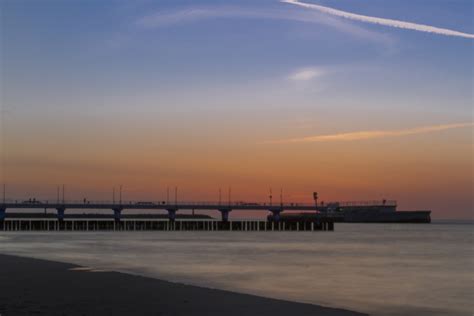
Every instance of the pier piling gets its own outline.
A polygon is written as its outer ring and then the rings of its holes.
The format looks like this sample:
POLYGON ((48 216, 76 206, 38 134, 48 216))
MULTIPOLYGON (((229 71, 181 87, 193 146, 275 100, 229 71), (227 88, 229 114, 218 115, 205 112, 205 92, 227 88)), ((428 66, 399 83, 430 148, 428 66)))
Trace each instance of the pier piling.
POLYGON ((301 232, 324 231, 330 231, 334 230, 334 222, 329 220, 316 222, 277 222, 262 220, 234 220, 226 222, 211 219, 201 220, 180 220, 170 221, 166 219, 136 219, 122 218, 119 222, 115 218, 109 219, 76 219, 66 218, 60 221, 53 218, 44 219, 26 218, 6 218, 0 222, 0 230, 5 231, 82 231, 86 232, 101 231, 207 231, 211 232, 220 231, 264 232, 271 231, 290 231, 301 232))

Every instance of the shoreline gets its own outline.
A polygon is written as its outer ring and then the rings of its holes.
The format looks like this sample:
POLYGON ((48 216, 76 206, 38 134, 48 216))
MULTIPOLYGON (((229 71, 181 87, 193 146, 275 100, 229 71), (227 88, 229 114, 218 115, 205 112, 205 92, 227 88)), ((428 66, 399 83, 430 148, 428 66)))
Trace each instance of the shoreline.
POLYGON ((292 313, 296 315, 329 315, 334 316, 367 315, 347 310, 261 297, 257 296, 170 282, 152 278, 112 271, 91 270, 78 265, 25 257, 0 254, 0 315, 23 315, 28 314, 51 315, 211 315, 288 315, 292 313))

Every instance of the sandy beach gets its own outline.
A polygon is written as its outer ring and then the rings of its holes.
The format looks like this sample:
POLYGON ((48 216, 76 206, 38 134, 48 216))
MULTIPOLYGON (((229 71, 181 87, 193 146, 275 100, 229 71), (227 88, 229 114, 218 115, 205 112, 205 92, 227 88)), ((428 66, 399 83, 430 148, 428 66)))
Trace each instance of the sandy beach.
POLYGON ((121 273, 105 271, 92 271, 76 265, 21 257, 0 255, 0 315, 163 315, 324 315, 364 315, 359 313, 307 304, 297 303, 223 291, 203 288, 121 273))

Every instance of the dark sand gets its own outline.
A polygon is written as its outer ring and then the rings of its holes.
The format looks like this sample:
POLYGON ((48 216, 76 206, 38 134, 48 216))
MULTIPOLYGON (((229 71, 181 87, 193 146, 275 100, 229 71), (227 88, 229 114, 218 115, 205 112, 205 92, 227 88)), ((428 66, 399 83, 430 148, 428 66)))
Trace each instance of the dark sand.
POLYGON ((168 282, 155 279, 114 272, 94 272, 69 270, 78 267, 77 265, 19 257, 0 255, 0 316, 21 315, 186 315, 295 315, 364 315, 359 313, 343 310, 265 298, 168 282))

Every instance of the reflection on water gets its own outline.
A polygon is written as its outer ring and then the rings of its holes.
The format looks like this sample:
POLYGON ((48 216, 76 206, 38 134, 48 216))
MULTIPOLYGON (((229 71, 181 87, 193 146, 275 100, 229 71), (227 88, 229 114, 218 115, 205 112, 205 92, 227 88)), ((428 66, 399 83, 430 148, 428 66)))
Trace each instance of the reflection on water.
POLYGON ((407 224, 338 224, 334 232, 129 232, 24 233, 0 232, 0 252, 75 263, 98 269, 110 269, 191 284, 248 293, 277 298, 344 308, 381 315, 472 315, 474 308, 473 225, 445 224, 413 225, 407 224))

